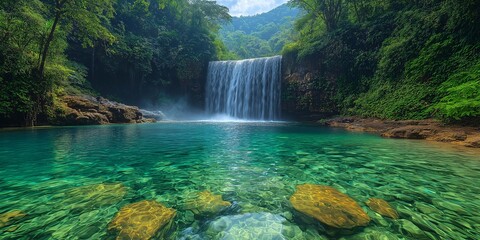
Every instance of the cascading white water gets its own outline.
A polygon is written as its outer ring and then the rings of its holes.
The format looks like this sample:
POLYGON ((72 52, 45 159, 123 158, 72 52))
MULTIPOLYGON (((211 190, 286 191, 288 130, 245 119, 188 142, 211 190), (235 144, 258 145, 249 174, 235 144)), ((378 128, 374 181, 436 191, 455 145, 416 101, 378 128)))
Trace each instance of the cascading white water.
POLYGON ((249 59, 238 61, 222 61, 210 62, 208 70, 206 96, 206 105, 207 113, 212 114, 225 114, 235 118, 253 120, 278 120, 280 117, 281 75, 281 56, 264 58, 249 59))

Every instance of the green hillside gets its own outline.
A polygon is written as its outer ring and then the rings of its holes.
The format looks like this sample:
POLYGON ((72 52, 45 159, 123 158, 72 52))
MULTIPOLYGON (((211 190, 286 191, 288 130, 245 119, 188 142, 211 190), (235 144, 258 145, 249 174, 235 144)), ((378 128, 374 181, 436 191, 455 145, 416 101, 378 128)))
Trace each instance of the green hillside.
POLYGON ((303 68, 308 67, 311 73, 307 78, 293 79, 287 89, 295 89, 287 98, 296 100, 298 109, 317 109, 328 112, 338 112, 343 114, 386 119, 419 119, 435 117, 449 121, 458 120, 475 123, 479 122, 480 110, 480 0, 467 0, 459 2, 444 0, 420 1, 352 1, 296 0, 290 2, 307 12, 295 24, 298 33, 297 40, 286 45, 283 52, 284 59, 304 72, 303 68))
POLYGON ((279 54, 285 44, 292 41, 294 33, 293 25, 300 11, 295 8, 290 8, 288 5, 284 4, 266 13, 260 14, 254 16, 238 17, 234 17, 232 21, 223 26, 220 32, 220 37, 228 49, 237 55, 239 59, 270 56, 279 54))

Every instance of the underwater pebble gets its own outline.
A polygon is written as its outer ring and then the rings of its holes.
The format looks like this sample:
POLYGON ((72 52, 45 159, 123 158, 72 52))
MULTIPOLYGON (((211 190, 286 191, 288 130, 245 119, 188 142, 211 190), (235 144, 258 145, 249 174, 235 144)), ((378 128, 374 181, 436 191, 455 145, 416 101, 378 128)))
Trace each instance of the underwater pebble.
POLYGON ((81 222, 87 222, 93 220, 98 216, 99 212, 99 210, 94 210, 90 212, 83 213, 78 217, 81 222))
POLYGON ((416 200, 412 197, 408 196, 404 194, 394 194, 394 197, 398 199, 399 200, 401 200, 407 202, 413 202, 416 200))
POLYGON ((351 236, 345 237, 340 238, 339 240, 397 240, 401 239, 399 238, 394 234, 383 229, 377 229, 367 228, 361 233, 359 233, 351 236))
POLYGON ((415 207, 421 212, 428 215, 431 214, 441 214, 441 211, 434 207, 434 206, 421 202, 415 202, 415 207))
POLYGON ((73 224, 62 224, 57 230, 52 233, 52 237, 56 238, 57 239, 67 239, 69 232, 76 226, 73 224))
POLYGON ((436 240, 440 238, 435 237, 432 233, 425 231, 427 232, 424 232, 427 237, 432 240, 436 240))
POLYGON ((319 234, 318 231, 311 228, 307 228, 303 235, 304 235, 305 240, 327 240, 329 239, 325 236, 319 234))
POLYGON ((384 227, 388 227, 390 225, 380 214, 376 213, 371 210, 367 210, 368 215, 369 215, 374 222, 379 225, 384 227))
POLYGON ((423 231, 410 221, 405 219, 403 219, 396 221, 398 222, 401 229, 400 230, 408 235, 416 238, 417 239, 425 239, 426 237, 423 231))
POLYGON ((454 221, 451 222, 461 228, 473 229, 472 225, 469 223, 461 219, 457 219, 454 221))
POLYGON ((415 214, 415 212, 413 212, 413 210, 409 208, 404 205, 398 205, 396 209, 399 214, 402 218, 410 218, 411 215, 415 214))
POLYGON ((310 155, 310 153, 300 150, 299 150, 294 153, 297 155, 302 155, 300 156, 310 155))
POLYGON ((184 220, 187 222, 194 222, 195 220, 194 213, 191 211, 185 211, 183 215, 184 216, 184 220))
POLYGON ((284 212, 280 215, 283 217, 287 220, 289 221, 293 220, 293 214, 290 212, 284 212))
POLYGON ((101 229, 96 226, 91 225, 86 227, 80 230, 74 231, 78 233, 78 238, 83 239, 95 239, 95 235, 101 231, 101 229))
POLYGON ((433 227, 432 223, 425 219, 422 215, 415 213, 414 212, 411 216, 410 220, 415 224, 421 228, 428 231, 433 231, 433 227))
POLYGON ((439 199, 433 199, 432 201, 433 203, 436 207, 450 210, 460 214, 467 214, 467 213, 463 207, 457 204, 439 199))

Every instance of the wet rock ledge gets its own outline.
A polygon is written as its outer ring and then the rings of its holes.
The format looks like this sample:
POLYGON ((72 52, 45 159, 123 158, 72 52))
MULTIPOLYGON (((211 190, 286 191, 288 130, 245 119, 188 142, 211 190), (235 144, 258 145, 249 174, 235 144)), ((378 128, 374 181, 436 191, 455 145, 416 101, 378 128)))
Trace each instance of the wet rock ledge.
POLYGON ((61 105, 60 114, 58 114, 55 121, 57 125, 98 125, 114 123, 149 123, 156 122, 156 119, 152 118, 147 118, 138 107, 125 105, 120 103, 114 102, 101 97, 81 96, 66 96, 61 99, 61 105))
POLYGON ((473 148, 480 148, 480 127, 476 127, 455 125, 447 125, 439 121, 430 119, 428 120, 410 120, 398 121, 374 119, 368 119, 353 117, 341 117, 318 122, 327 126, 342 128, 353 131, 377 133, 383 137, 405 139, 420 139, 439 142, 445 142, 473 148))

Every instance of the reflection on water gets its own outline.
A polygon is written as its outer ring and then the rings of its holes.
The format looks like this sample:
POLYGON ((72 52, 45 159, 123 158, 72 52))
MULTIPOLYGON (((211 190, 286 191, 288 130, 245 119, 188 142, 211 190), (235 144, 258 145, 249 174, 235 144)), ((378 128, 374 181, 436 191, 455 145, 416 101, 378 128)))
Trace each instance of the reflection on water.
POLYGON ((0 239, 110 239, 115 237, 108 230, 109 224, 122 207, 145 200, 155 200, 166 206, 177 210, 171 230, 163 236, 173 239, 435 239, 476 239, 480 234, 480 185, 480 164, 478 152, 420 141, 382 139, 375 136, 289 123, 228 123, 191 122, 187 123, 165 123, 145 125, 121 125, 86 127, 74 127, 8 131, 0 131, 0 239), (372 220, 367 227, 350 230, 337 230, 302 216, 294 210, 289 200, 297 185, 308 183, 331 186, 353 198, 368 214, 372 220), (364 203, 371 197, 385 199, 396 209, 400 216, 398 220, 383 217, 369 209, 364 203), (190 208, 191 197, 208 190, 208 204, 223 198, 225 208, 214 213, 201 214, 199 209, 212 209, 203 207, 190 208))

